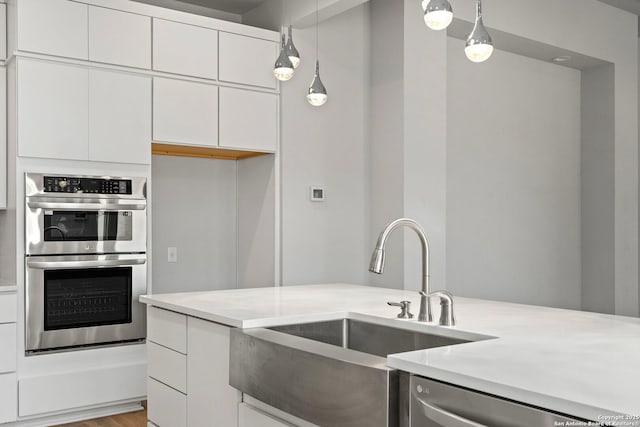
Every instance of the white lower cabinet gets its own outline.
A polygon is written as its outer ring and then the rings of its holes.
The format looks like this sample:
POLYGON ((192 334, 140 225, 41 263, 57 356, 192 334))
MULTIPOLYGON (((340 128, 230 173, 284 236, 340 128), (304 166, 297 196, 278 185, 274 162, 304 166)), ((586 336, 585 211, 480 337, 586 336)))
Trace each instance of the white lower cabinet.
POLYGON ((240 403, 238 406, 238 427, 291 427, 294 425, 285 422, 277 418, 259 410, 245 403, 240 403))
POLYGON ((15 372, 8 374, 4 374, 0 375, 0 424, 3 423, 15 421, 17 418, 17 380, 15 372))
POLYGON ((238 404, 241 399, 241 394, 229 385, 229 328, 215 323, 161 309, 150 307, 148 311, 148 420, 151 425, 162 427, 209 427, 213 425, 221 427, 238 427, 238 404))

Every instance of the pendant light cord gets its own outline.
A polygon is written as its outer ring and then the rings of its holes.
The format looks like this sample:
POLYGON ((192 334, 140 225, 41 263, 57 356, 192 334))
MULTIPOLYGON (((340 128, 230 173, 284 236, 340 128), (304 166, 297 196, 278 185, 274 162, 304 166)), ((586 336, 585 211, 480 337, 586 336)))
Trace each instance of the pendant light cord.
POLYGON ((316 0, 316 60, 318 60, 318 54, 319 50, 318 47, 319 43, 318 40, 319 36, 318 23, 318 8, 319 10, 318 1, 320 0, 316 0))

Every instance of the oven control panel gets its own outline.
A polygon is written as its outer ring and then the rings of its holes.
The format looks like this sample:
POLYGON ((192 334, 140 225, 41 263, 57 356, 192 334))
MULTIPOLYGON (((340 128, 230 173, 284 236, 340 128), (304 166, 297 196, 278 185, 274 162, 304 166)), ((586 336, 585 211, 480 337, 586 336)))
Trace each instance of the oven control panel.
POLYGON ((125 179, 91 178, 81 177, 71 177, 49 176, 44 176, 43 188, 45 193, 74 193, 83 194, 87 193, 94 194, 101 194, 128 195, 132 194, 132 181, 125 179))

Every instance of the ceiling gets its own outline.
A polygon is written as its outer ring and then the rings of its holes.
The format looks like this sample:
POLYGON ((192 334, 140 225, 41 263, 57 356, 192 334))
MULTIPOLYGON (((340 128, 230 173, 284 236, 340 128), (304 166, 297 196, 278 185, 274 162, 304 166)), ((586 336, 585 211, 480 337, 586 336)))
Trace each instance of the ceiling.
MULTIPOLYGON (((178 3, 185 3, 197 6, 240 15, 244 14, 265 2, 270 0, 169 0, 178 3)), ((640 16, 640 0, 599 0, 599 1, 630 12, 640 16)), ((142 0, 149 3, 153 3, 155 0, 142 0)))

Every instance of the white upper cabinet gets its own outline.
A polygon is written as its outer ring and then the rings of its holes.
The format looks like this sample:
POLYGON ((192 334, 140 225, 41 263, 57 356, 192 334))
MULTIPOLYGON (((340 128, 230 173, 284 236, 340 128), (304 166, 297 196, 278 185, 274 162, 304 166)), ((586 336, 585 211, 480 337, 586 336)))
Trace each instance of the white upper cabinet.
POLYGON ((88 59, 88 5, 66 0, 19 0, 17 4, 17 25, 18 49, 25 51, 43 53, 57 56, 82 59, 88 59))
POLYGON ((220 94, 219 143, 221 147, 236 148, 263 151, 276 151, 277 131, 277 95, 270 93, 265 93, 233 88, 221 87, 220 94))
POLYGON ((153 91, 153 139, 156 141, 205 146, 218 146, 218 86, 163 78, 154 78, 153 91))
POLYGON ((89 60, 93 61, 147 69, 151 69, 151 17, 99 7, 89 6, 89 60))
POLYGON ((7 27, 6 25, 7 21, 6 8, 6 4, 0 4, 0 59, 6 59, 7 55, 7 27))
POLYGON ((276 42, 230 33, 220 32, 219 37, 219 81, 230 82, 272 88, 276 88, 276 80, 273 74, 273 68, 278 52, 278 46, 276 42))
MULTIPOLYGON (((7 149, 6 145, 7 139, 6 114, 7 100, 6 94, 7 82, 6 67, 0 67, 0 209, 5 209, 7 206, 7 149)), ((0 294, 0 313, 2 312, 2 297, 0 294)), ((2 314, 0 314, 0 322, 2 320, 2 314)))
POLYGON ((18 156, 64 159, 86 160, 88 156, 88 78, 89 72, 86 68, 21 58, 17 62, 18 130, 18 156))
POLYGON ((151 105, 152 89, 151 77, 135 75, 117 72, 103 71, 91 69, 89 73, 89 160, 145 164, 151 164, 151 122, 152 118, 151 105))
POLYGON ((218 31, 206 28, 154 18, 153 23, 153 70, 211 79, 217 79, 218 65, 218 31))

